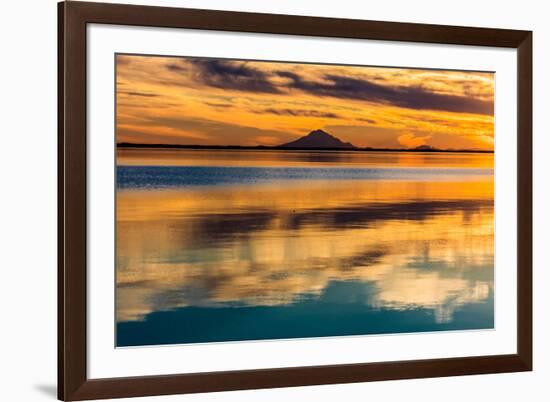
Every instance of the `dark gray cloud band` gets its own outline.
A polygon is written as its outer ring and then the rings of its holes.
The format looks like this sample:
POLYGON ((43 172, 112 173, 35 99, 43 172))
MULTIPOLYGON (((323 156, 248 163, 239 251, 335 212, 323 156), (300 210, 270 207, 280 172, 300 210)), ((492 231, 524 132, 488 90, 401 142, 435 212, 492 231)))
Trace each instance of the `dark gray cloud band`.
POLYGON ((257 110, 253 113, 263 114, 267 113, 268 114, 287 116, 314 117, 334 119, 342 117, 336 113, 328 112, 323 112, 315 110, 301 109, 294 109, 284 108, 280 109, 276 108, 265 108, 267 109, 257 110))
MULTIPOLYGON (((224 89, 255 93, 267 93, 278 94, 298 91, 315 96, 364 101, 417 110, 431 110, 488 115, 493 115, 494 111, 493 101, 480 99, 470 96, 445 94, 434 92, 420 86, 401 86, 377 83, 363 78, 355 78, 334 74, 328 74, 324 76, 322 81, 313 81, 305 78, 297 73, 289 71, 266 72, 252 66, 246 62, 209 59, 192 59, 194 79, 207 86, 224 89), (286 78, 285 82, 274 81, 275 77, 286 78)), ((185 67, 172 64, 166 67, 172 71, 185 71, 185 67)))
POLYGON ((343 99, 360 100, 419 110, 437 110, 453 112, 471 113, 489 115, 493 115, 493 102, 481 100, 471 97, 436 93, 418 86, 414 87, 383 85, 364 79, 353 78, 330 74, 324 76, 325 81, 319 82, 306 80, 296 73, 285 71, 278 71, 278 75, 290 80, 289 88, 300 90, 311 95, 335 97, 343 99))
POLYGON ((258 93, 279 93, 280 91, 275 85, 271 83, 267 74, 260 70, 250 67, 244 62, 233 62, 221 60, 196 59, 191 62, 196 68, 197 79, 206 85, 218 88, 258 93))

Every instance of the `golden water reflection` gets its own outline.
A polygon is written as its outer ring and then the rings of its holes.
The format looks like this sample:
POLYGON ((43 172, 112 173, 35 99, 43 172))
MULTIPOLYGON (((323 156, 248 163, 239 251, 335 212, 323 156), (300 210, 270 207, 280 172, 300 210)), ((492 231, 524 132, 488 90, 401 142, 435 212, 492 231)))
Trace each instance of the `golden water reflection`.
POLYGON ((457 307, 486 300, 493 291, 493 177, 489 176, 472 182, 387 181, 297 182, 283 186, 277 183, 249 186, 200 187, 168 190, 119 190, 117 196, 117 318, 118 322, 143 320, 149 313, 187 306, 257 305, 264 306, 289 305, 308 297, 319 297, 332 281, 356 281, 374 286, 375 291, 363 301, 369 307, 401 310, 424 308, 434 310, 436 322, 450 322, 457 307))

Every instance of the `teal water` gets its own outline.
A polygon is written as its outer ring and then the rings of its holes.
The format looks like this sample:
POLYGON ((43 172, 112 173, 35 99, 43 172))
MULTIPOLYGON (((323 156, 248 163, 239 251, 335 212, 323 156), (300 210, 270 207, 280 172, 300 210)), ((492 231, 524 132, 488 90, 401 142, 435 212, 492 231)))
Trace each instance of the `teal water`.
MULTIPOLYGON (((453 311, 453 318, 448 321, 438 321, 437 313, 434 309, 424 308, 409 308, 404 310, 388 308, 371 308, 366 302, 370 293, 376 293, 375 285, 356 281, 348 282, 331 282, 319 298, 305 296, 301 301, 282 306, 251 306, 185 307, 167 311, 161 311, 149 314, 144 321, 122 322, 117 324, 117 346, 131 346, 232 341, 277 339, 376 334, 388 334, 471 329, 493 329, 493 296, 492 291, 484 301, 469 303, 453 311)), ((442 305, 442 309, 454 307, 442 305)))

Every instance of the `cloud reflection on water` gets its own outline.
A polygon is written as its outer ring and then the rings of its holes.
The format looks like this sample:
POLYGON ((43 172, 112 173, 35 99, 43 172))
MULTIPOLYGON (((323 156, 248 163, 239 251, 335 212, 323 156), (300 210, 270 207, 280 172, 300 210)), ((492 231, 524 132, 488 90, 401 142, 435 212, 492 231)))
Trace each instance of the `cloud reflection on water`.
POLYGON ((125 190, 117 192, 117 318, 118 322, 142 320, 150 313, 186 306, 263 306, 290 305, 306 298, 320 298, 331 282, 356 281, 375 288, 373 292, 367 292, 363 303, 371 308, 405 310, 415 308, 433 309, 436 322, 450 322, 455 309, 465 304, 487 300, 493 288, 493 183, 490 175, 486 180, 465 183, 455 182, 390 182, 296 183, 291 186, 273 185, 152 191, 125 190))

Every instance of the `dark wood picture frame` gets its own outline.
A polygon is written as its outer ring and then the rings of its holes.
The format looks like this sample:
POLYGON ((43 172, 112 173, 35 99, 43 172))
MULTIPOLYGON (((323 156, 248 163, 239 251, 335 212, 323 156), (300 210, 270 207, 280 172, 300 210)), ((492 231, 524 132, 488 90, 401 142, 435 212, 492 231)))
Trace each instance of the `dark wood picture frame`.
POLYGON ((58 397, 62 400, 76 400, 266 388, 460 375, 527 371, 532 370, 532 32, 526 31, 387 22, 279 15, 143 6, 71 2, 58 3, 58 267, 58 397), (87 256, 86 73, 86 26, 90 23, 197 29, 364 39, 500 47, 517 49, 517 109, 518 115, 517 137, 518 179, 517 212, 517 354, 390 362, 204 373, 104 379, 87 379, 87 303, 86 276, 87 256))

